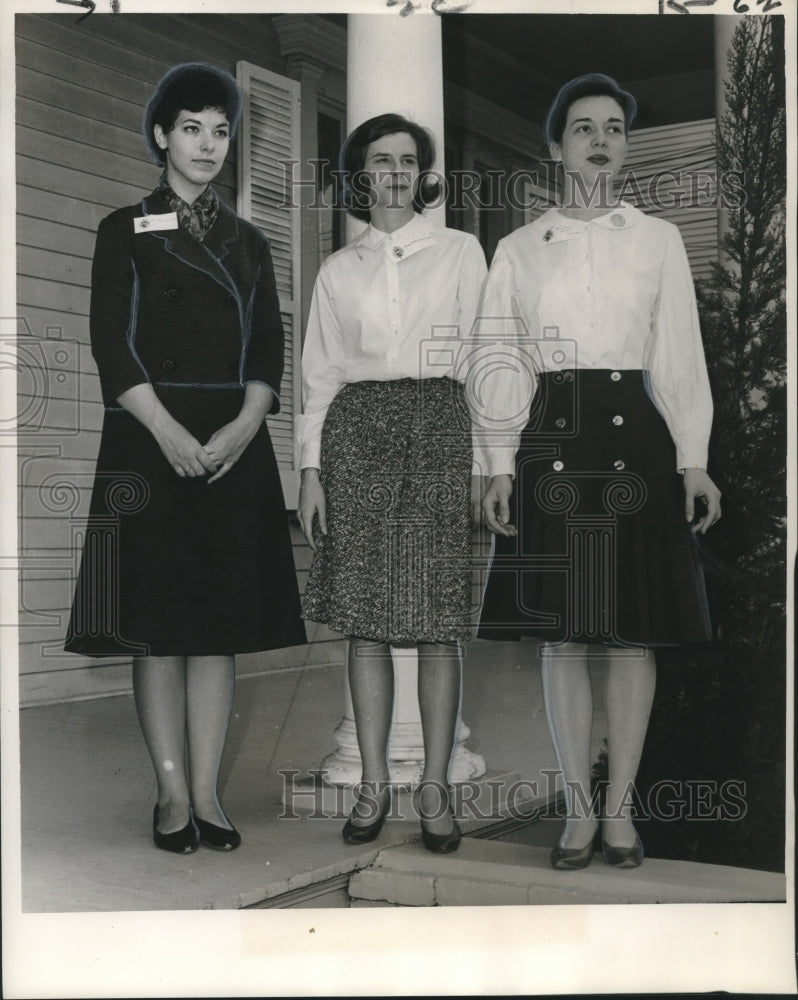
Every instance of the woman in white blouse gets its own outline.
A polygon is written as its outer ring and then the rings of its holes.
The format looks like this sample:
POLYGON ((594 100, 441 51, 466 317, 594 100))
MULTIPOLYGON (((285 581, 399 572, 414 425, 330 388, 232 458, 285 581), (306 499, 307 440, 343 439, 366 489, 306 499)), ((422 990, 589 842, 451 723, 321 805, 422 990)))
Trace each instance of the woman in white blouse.
POLYGON ((609 77, 592 73, 563 85, 545 122, 551 156, 563 166, 562 204, 500 242, 487 279, 479 313, 495 338, 481 347, 481 407, 475 441, 491 481, 482 506, 495 542, 478 635, 493 639, 541 638, 544 695, 551 735, 566 785, 567 823, 551 860, 555 868, 579 869, 590 863, 599 820, 590 797, 590 751, 593 708, 588 662, 591 652, 606 661, 609 777, 601 823, 603 855, 607 863, 630 868, 643 862, 643 847, 632 823, 631 799, 655 688, 654 646, 710 640, 711 636, 693 531, 703 533, 720 517, 719 492, 706 471, 712 407, 689 265, 677 227, 613 200, 612 185, 625 157, 636 102, 609 77))
POLYGON ((304 411, 297 424, 302 475, 298 518, 315 556, 304 598, 304 615, 349 637, 348 671, 363 771, 356 805, 342 832, 347 843, 366 843, 378 835, 390 805, 390 777, 386 760, 393 701, 393 668, 390 646, 414 646, 418 653, 418 692, 426 755, 417 803, 426 847, 441 853, 457 849, 460 834, 450 808, 448 774, 460 701, 460 642, 470 637, 471 459, 470 422, 459 372, 464 368, 461 343, 470 332, 486 268, 479 242, 470 234, 431 226, 422 209, 439 194, 438 185, 425 183, 434 162, 434 143, 425 129, 397 115, 387 114, 366 121, 348 137, 341 154, 344 204, 352 215, 370 224, 356 239, 324 261, 316 280, 302 360, 304 411))

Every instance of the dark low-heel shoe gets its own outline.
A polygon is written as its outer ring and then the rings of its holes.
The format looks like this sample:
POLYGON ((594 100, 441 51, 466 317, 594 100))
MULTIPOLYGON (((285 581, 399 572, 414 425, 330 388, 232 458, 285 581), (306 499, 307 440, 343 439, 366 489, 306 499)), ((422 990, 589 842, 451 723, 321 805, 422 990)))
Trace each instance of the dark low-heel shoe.
POLYGON ((349 844, 362 844, 371 842, 379 835, 391 806, 391 796, 390 791, 383 807, 374 821, 368 824, 353 824, 351 816, 346 822, 342 830, 342 835, 345 842, 349 844))
POLYGON ((628 868, 639 867, 644 859, 644 849, 638 834, 634 844, 630 847, 614 847, 610 845, 602 838, 602 851, 605 862, 609 865, 620 868, 628 868))
POLYGON ((241 835, 235 828, 229 829, 215 825, 195 817, 200 843, 212 849, 224 851, 232 851, 241 845, 241 835))
POLYGON ((199 833, 190 813, 188 824, 180 830, 170 833, 161 833, 157 828, 159 813, 159 808, 156 803, 153 816, 153 841, 157 848, 179 854, 186 854, 195 852, 199 844, 199 833))
POLYGON ((421 825, 422 841, 426 849, 434 853, 443 854, 454 852, 459 846, 461 838, 461 832, 456 820, 453 819, 453 828, 451 832, 443 835, 434 834, 425 829, 422 821, 421 825))
POLYGON ((577 870, 585 868, 591 863, 594 853, 594 842, 592 838, 589 843, 582 848, 576 849, 562 847, 558 844, 551 850, 551 864, 553 868, 563 870, 577 870))

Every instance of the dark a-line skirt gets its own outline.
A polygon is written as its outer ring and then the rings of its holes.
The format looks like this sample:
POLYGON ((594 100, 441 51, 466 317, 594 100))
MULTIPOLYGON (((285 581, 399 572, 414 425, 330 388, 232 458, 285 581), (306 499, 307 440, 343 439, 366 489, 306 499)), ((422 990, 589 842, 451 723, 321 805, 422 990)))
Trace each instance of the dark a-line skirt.
POLYGON ((368 381, 349 384, 338 393, 326 414, 321 443, 321 482, 325 492, 328 534, 315 530, 316 549, 303 602, 303 616, 347 635, 396 644, 451 643, 471 637, 471 565, 472 519, 470 497, 471 454, 470 421, 461 384, 447 377, 420 380, 368 381))
MULTIPOLYGON (((82 557, 65 649, 86 656, 129 655, 226 655, 298 645, 306 642, 286 512, 274 452, 265 423, 229 472, 212 485, 204 478, 179 478, 148 431, 121 406, 106 409, 82 557)), ((238 416, 245 391, 240 387, 158 387, 158 394, 171 414, 204 444, 215 431, 238 416)))
POLYGON ((712 638, 705 589, 695 540, 685 520, 683 478, 676 470, 675 449, 666 424, 650 397, 645 371, 577 370, 542 374, 517 457, 510 521, 518 527, 517 537, 495 536, 478 631, 481 638, 504 640, 530 636, 553 642, 567 641, 599 644, 656 646, 708 641, 712 638))

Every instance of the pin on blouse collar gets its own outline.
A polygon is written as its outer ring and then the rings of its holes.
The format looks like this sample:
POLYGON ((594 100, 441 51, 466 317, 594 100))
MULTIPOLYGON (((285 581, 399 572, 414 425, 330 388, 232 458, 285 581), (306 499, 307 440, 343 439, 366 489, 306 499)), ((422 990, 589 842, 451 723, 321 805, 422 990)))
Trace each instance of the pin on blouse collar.
POLYGON ((551 229, 547 229, 544 234, 543 238, 546 243, 547 243, 552 239, 553 233, 551 229))

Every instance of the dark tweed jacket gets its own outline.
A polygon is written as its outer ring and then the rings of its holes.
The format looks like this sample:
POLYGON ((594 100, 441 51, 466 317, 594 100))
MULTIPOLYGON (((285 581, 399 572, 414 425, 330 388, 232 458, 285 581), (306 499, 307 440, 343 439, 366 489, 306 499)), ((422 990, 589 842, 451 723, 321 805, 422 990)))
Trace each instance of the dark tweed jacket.
POLYGON ((110 406, 123 391, 147 381, 156 387, 173 385, 230 386, 256 382, 266 383, 275 393, 272 412, 279 410, 279 390, 283 367, 284 336, 272 261, 267 241, 261 232, 221 203, 218 218, 202 244, 194 239, 183 229, 134 232, 135 218, 172 211, 162 194, 156 191, 137 204, 112 212, 99 226, 93 263, 90 322, 92 351, 98 367, 104 402, 110 406))

